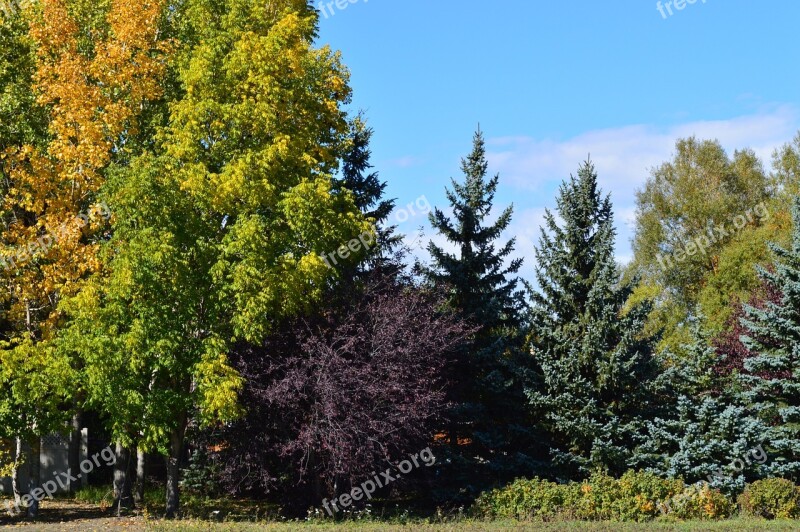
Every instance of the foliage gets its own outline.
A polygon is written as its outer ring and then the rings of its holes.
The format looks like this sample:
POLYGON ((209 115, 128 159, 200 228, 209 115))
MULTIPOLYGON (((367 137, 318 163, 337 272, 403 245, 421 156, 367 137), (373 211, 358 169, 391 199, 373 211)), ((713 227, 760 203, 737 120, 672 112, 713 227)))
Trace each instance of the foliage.
MULTIPOLYGON (((643 188, 637 192, 636 232, 633 243, 634 260, 630 266, 631 271, 641 275, 645 284, 657 284, 665 294, 657 300, 655 319, 659 319, 660 306, 677 306, 685 317, 695 307, 707 273, 717 271, 721 252, 737 232, 733 223, 736 216, 744 215, 746 227, 758 227, 762 222, 760 218, 752 214, 757 207, 771 198, 770 182, 761 163, 752 150, 736 151, 731 158, 717 141, 702 141, 693 137, 677 141, 673 159, 655 168, 643 188), (684 253, 693 242, 695 253, 684 253), (697 251, 697 242, 703 242, 704 251, 697 251)), ((681 335, 682 320, 660 321, 660 325, 669 325, 662 346, 674 349, 687 338, 681 335)), ((750 265, 757 263, 758 256, 754 256, 750 265)))
POLYGON ((794 229, 791 249, 785 249, 775 245, 770 246, 776 258, 773 271, 761 268, 758 274, 773 291, 782 294, 778 303, 767 301, 762 308, 744 306, 745 316, 741 321, 748 331, 742 338, 743 346, 756 355, 744 360, 744 370, 742 377, 745 399, 752 404, 757 414, 768 426, 765 436, 769 444, 768 451, 771 457, 769 469, 773 475, 795 480, 800 478, 800 392, 796 384, 800 353, 797 348, 800 336, 800 252, 800 197, 793 206, 794 229))
POLYGON ((181 486, 187 493, 209 497, 217 494, 220 489, 220 483, 218 466, 211 461, 207 452, 200 448, 193 450, 189 458, 187 467, 182 470, 181 479, 181 486))
POLYGON ((63 305, 71 320, 62 348, 78 352, 86 363, 89 403, 107 417, 115 440, 169 455, 167 514, 177 512, 177 466, 189 417, 205 425, 234 419, 241 413, 237 400, 244 381, 227 359, 234 341, 260 342, 282 320, 309 308, 320 299, 332 274, 321 258, 326 251, 339 247, 342 237, 360 234, 370 228, 348 193, 334 193, 332 175, 345 151, 347 122, 343 106, 350 101, 347 73, 334 52, 312 47, 317 21, 315 10, 297 0, 222 2, 198 0, 176 6, 181 46, 170 58, 180 90, 170 95, 169 116, 146 151, 110 172, 104 191, 117 218, 101 259, 107 275, 97 278, 63 305))
POLYGON ((475 504, 474 510, 478 515, 486 517, 511 517, 519 519, 540 519, 569 518, 585 520, 642 521, 654 519, 666 511, 660 504, 685 491, 682 480, 666 480, 650 473, 628 471, 618 480, 597 471, 587 481, 558 484, 538 479, 528 480, 519 479, 511 485, 482 494, 475 504))
POLYGON ((666 407, 657 418, 647 421, 647 431, 641 435, 641 445, 636 451, 641 461, 638 465, 665 477, 682 478, 689 482, 708 480, 713 488, 721 489, 727 493, 741 492, 747 480, 759 479, 765 472, 761 464, 747 460, 746 464, 741 459, 749 456, 752 450, 763 442, 765 426, 752 416, 748 408, 737 397, 734 378, 718 372, 722 357, 709 343, 708 335, 702 329, 698 319, 694 319, 692 328, 693 342, 683 347, 683 355, 664 354, 664 364, 667 368, 659 377, 660 397, 666 407), (744 467, 734 469, 731 464, 740 462, 744 467))
POLYGON ((683 482, 679 480, 661 478, 651 473, 628 471, 617 480, 606 474, 597 472, 581 485, 582 499, 580 503, 579 517, 590 520, 643 521, 657 517, 662 511, 658 504, 683 490, 683 482))
POLYGON ((725 519, 731 516, 737 506, 721 492, 713 488, 706 482, 699 482, 686 487, 684 491, 672 497, 668 502, 668 514, 680 519, 693 520, 704 520, 725 519))
POLYGON ((626 305, 634 287, 621 283, 614 256, 614 232, 610 199, 602 197, 593 165, 588 162, 581 166, 577 176, 562 184, 557 202, 563 225, 559 226, 549 210, 536 253, 539 291, 534 293, 530 345, 536 370, 529 384, 528 397, 551 441, 553 459, 559 476, 578 479, 598 467, 622 474, 633 457, 633 440, 642 428, 653 398, 652 383, 659 369, 652 354, 654 339, 643 332, 650 306, 645 302, 630 307, 626 305))
POLYGON ((578 497, 577 490, 578 484, 564 485, 535 478, 530 480, 524 479, 519 479, 504 487, 485 492, 478 497, 472 509, 477 516, 489 518, 538 519, 547 520, 567 516, 574 506, 578 497))
POLYGON ((464 183, 453 181, 445 193, 453 213, 451 218, 437 207, 429 216, 432 227, 458 251, 453 254, 431 241, 427 247, 433 263, 422 269, 428 282, 437 288, 448 292, 447 304, 476 329, 472 341, 456 354, 447 371, 451 384, 448 397, 453 406, 448 415, 450 423, 441 429, 440 439, 450 444, 442 449, 449 455, 442 463, 443 470, 437 476, 449 479, 448 486, 442 488, 443 496, 453 501, 458 496, 472 500, 486 485, 484 480, 509 481, 521 473, 533 473, 537 465, 537 439, 525 405, 522 375, 528 361, 522 350, 523 337, 522 330, 525 306, 517 275, 523 259, 512 258, 515 242, 513 238, 502 244, 498 241, 511 222, 513 208, 509 207, 500 212, 495 221, 490 222, 499 176, 488 177, 488 165, 483 134, 479 131, 474 135, 472 150, 461 162, 464 183))
POLYGON ((443 368, 449 353, 464 341, 470 330, 452 314, 438 312, 443 298, 424 292, 404 278, 374 270, 363 289, 351 292, 349 300, 325 308, 321 318, 309 317, 289 321, 260 346, 242 345, 235 348, 233 361, 237 370, 247 379, 241 399, 248 412, 243 419, 211 434, 212 440, 220 449, 217 455, 226 488, 235 493, 279 488, 291 498, 290 504, 304 512, 309 504, 318 504, 322 497, 343 492, 352 481, 354 486, 407 455, 426 448, 445 406, 443 368))
POLYGON ((800 488, 789 480, 781 478, 771 478, 762 480, 749 484, 738 500, 742 512, 747 515, 772 519, 800 518, 800 488))
POLYGON ((342 192, 347 191, 353 194, 354 203, 374 226, 377 233, 376 242, 367 254, 371 260, 365 262, 373 265, 377 263, 386 266, 391 263, 391 253, 400 244, 401 236, 394 234, 394 227, 378 227, 386 222, 395 205, 395 201, 383 198, 387 183, 380 180, 378 172, 374 171, 370 161, 371 153, 369 146, 374 130, 366 125, 364 115, 360 114, 350 121, 345 153, 342 159, 341 176, 334 180, 334 187, 342 192))
MULTIPOLYGON (((746 318, 746 312, 744 303, 735 303, 733 307, 729 318, 722 333, 713 339, 712 344, 719 355, 715 367, 716 373, 723 377, 745 372, 745 360, 753 357, 757 354, 750 350, 742 341, 749 331, 742 320, 746 318)), ((745 303, 750 307, 765 310, 768 304, 778 305, 783 297, 778 288, 762 281, 760 286, 752 292, 749 299, 745 303)), ((772 371, 766 371, 761 373, 767 378, 772 378, 778 375, 772 371)), ((738 386, 736 379, 728 380, 728 384, 738 386)))
POLYGON ((704 324, 713 336, 730 330, 726 323, 734 313, 740 303, 747 302, 751 295, 758 292, 762 286, 755 266, 768 266, 771 260, 768 244, 771 240, 785 246, 789 240, 791 229, 791 223, 781 211, 775 213, 765 225, 757 228, 747 228, 733 238, 731 242, 720 251, 716 268, 707 274, 698 297, 699 307, 704 317, 704 324))

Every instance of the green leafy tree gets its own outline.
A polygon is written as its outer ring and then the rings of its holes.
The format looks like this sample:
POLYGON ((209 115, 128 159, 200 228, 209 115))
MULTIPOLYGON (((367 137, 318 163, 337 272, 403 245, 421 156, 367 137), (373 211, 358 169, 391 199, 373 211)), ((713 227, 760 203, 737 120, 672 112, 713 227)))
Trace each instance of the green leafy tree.
POLYGON ((653 357, 653 338, 643 333, 650 307, 646 304, 626 305, 634 287, 622 284, 614 257, 614 233, 611 201, 599 191, 594 166, 588 161, 579 168, 578 176, 561 185, 556 209, 563 222, 561 226, 549 210, 536 253, 538 289, 533 295, 532 326, 530 341, 535 370, 528 392, 529 399, 550 439, 552 457, 559 476, 583 477, 596 467, 615 473, 623 473, 633 461, 633 443, 649 414, 650 396, 658 369, 653 357))
POLYGON ((656 302, 651 330, 665 329, 662 346, 677 352, 682 345, 690 343, 690 331, 685 328, 686 320, 696 306, 707 274, 719 271, 720 253, 739 230, 733 225, 737 216, 744 215, 745 227, 759 227, 763 219, 751 214, 772 196, 771 186, 761 162, 751 150, 736 151, 730 158, 718 141, 702 141, 692 137, 677 141, 674 158, 655 168, 644 186, 637 194, 636 232, 633 243, 634 259, 629 269, 643 280, 639 290, 642 298, 652 298, 656 302))
POLYGON ((335 193, 333 175, 347 150, 348 121, 342 108, 350 99, 346 70, 335 53, 313 47, 318 15, 304 0, 225 2, 195 0, 181 7, 182 43, 174 65, 181 91, 152 149, 110 175, 105 191, 117 221, 102 258, 109 274, 100 277, 64 306, 73 319, 70 330, 64 335, 65 346, 80 352, 86 361, 90 403, 107 415, 116 440, 168 455, 166 515, 175 516, 179 506, 179 468, 187 424, 191 418, 202 425, 233 419, 238 415, 237 396, 243 381, 226 359, 234 341, 260 343, 280 319, 308 310, 319 300, 335 271, 325 266, 323 255, 371 228, 348 192, 335 193))
POLYGON ((432 267, 423 269, 430 283, 449 291, 449 305, 477 329, 470 345, 461 350, 449 368, 452 385, 450 398, 455 405, 450 414, 451 423, 445 433, 450 445, 453 482, 466 492, 480 489, 483 482, 500 482, 534 470, 534 460, 526 454, 532 435, 526 421, 524 393, 517 375, 521 363, 522 329, 524 301, 517 276, 522 260, 511 258, 515 243, 514 238, 497 247, 497 242, 511 222, 512 207, 503 210, 494 223, 488 223, 500 176, 487 178, 488 166, 483 135, 479 131, 474 136, 472 152, 462 161, 463 184, 452 180, 452 189, 446 192, 453 214, 452 219, 437 208, 430 216, 432 227, 459 250, 452 254, 432 242, 427 246, 432 259, 432 267))
MULTIPOLYGON (((15 501, 19 508, 22 496, 38 486, 39 470, 38 450, 40 435, 63 430, 67 415, 63 407, 69 400, 75 385, 76 376, 66 358, 55 352, 50 345, 41 341, 46 338, 39 326, 41 316, 53 307, 33 297, 28 288, 28 278, 9 258, 20 253, 20 243, 12 235, 15 228, 31 225, 36 221, 36 215, 14 201, 16 181, 17 156, 26 145, 32 149, 44 149, 49 139, 48 131, 49 119, 47 109, 37 101, 34 78, 37 70, 36 42, 28 34, 31 17, 30 9, 19 6, 0 15, 0 193, 3 199, 0 215, 2 234, 0 241, 0 282, 3 288, 0 300, 0 442, 11 449, 8 461, 0 466, 9 469, 15 501), (29 466, 29 486, 22 486, 18 479, 21 465, 29 466), (23 456, 23 444, 28 444, 32 451, 31 457, 23 456)), ((29 516, 36 517, 38 503, 33 500, 28 509, 29 516)))
POLYGON ((715 270, 707 273, 698 296, 699 307, 704 316, 704 324, 710 334, 715 335, 724 331, 737 303, 745 302, 761 287, 761 281, 758 276, 756 266, 767 266, 771 261, 771 255, 768 244, 771 240, 784 246, 789 243, 791 232, 791 221, 787 211, 783 211, 777 202, 772 202, 769 212, 771 218, 761 226, 747 228, 733 237, 731 241, 720 250, 715 270))

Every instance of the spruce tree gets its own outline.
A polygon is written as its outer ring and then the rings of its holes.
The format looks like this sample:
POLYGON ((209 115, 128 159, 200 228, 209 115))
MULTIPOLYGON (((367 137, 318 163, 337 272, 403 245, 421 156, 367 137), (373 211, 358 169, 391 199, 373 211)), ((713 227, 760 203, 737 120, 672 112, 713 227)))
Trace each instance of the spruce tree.
POLYGON ((436 284, 452 286, 452 305, 464 313, 475 323, 480 324, 486 334, 501 328, 519 326, 524 303, 517 276, 523 260, 518 258, 505 263, 514 250, 515 238, 510 240, 497 250, 494 244, 511 222, 513 207, 506 208, 492 225, 487 223, 491 213, 499 179, 499 174, 487 180, 488 166, 483 135, 479 130, 473 138, 473 150, 462 162, 461 168, 465 178, 464 184, 451 180, 452 190, 448 189, 446 195, 453 211, 454 221, 437 208, 430 214, 430 222, 433 228, 459 249, 459 255, 449 253, 432 242, 427 246, 435 267, 427 271, 429 278, 436 284))
POLYGON ((516 377, 522 353, 523 336, 521 332, 525 302, 516 275, 522 264, 521 258, 511 258, 515 243, 514 238, 499 246, 498 240, 511 221, 513 206, 503 210, 493 224, 489 221, 500 176, 487 178, 488 166, 483 135, 479 130, 474 136, 472 152, 462 160, 463 184, 451 179, 452 188, 445 191, 453 213, 452 219, 437 208, 430 216, 431 226, 459 250, 451 254, 432 242, 427 246, 434 264, 423 270, 431 284, 448 289, 450 305, 476 329, 470 345, 460 351, 450 367, 450 399, 454 405, 449 414, 451 422, 445 431, 450 453, 446 460, 452 469, 446 473, 464 496, 471 497, 487 485, 512 480, 515 476, 533 473, 534 463, 526 453, 532 437, 530 427, 525 421, 526 406, 522 383, 516 377))
POLYGON ((615 232, 610 198, 601 196, 593 164, 586 162, 575 176, 561 185, 556 210, 563 222, 561 227, 549 210, 536 254, 539 291, 533 293, 531 352, 535 366, 528 396, 550 441, 556 476, 563 478, 582 477, 597 467, 616 473, 623 472, 631 461, 634 436, 643 426, 653 379, 658 373, 653 356, 653 340, 643 330, 650 306, 645 303, 625 307, 633 287, 623 284, 614 257, 615 232))
POLYGON ((659 397, 664 407, 659 416, 647 423, 647 429, 642 438, 642 444, 637 450, 637 467, 643 467, 664 477, 681 478, 687 482, 707 481, 714 487, 729 493, 742 492, 746 482, 760 477, 764 473, 759 446, 763 443, 764 425, 750 414, 748 408, 739 401, 734 375, 718 372, 724 355, 710 345, 707 333, 701 328, 699 319, 692 319, 692 342, 684 346, 680 356, 667 352, 664 356, 665 370, 659 378, 659 397))
POLYGON ((774 269, 759 268, 759 274, 769 288, 783 295, 778 302, 767 301, 762 308, 745 305, 745 317, 742 322, 749 332, 741 338, 745 346, 756 355, 744 360, 743 384, 746 388, 745 397, 753 406, 762 420, 769 425, 767 436, 769 443, 767 451, 770 457, 769 468, 772 474, 800 482, 800 388, 797 383, 800 378, 800 198, 796 198, 792 212, 794 226, 791 250, 774 245, 770 246, 775 256, 774 269))
POLYGON ((368 249, 363 261, 356 264, 343 265, 339 268, 341 281, 346 281, 367 270, 381 267, 386 268, 394 264, 392 256, 402 241, 402 237, 395 233, 395 226, 385 225, 395 205, 395 200, 384 198, 387 183, 381 180, 370 161, 371 157, 370 143, 374 130, 367 125, 361 113, 350 121, 348 140, 342 158, 342 166, 340 176, 334 180, 334 187, 340 193, 345 190, 352 193, 354 202, 367 219, 372 222, 375 232, 375 240, 368 249))

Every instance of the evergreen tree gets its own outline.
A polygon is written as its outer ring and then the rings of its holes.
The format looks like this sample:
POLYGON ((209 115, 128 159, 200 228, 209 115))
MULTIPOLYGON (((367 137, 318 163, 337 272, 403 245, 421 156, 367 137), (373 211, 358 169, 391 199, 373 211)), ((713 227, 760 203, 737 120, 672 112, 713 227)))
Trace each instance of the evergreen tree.
POLYGON ((371 153, 369 146, 373 133, 373 129, 367 126, 362 115, 359 115, 349 122, 350 129, 346 151, 342 159, 342 169, 340 178, 335 181, 336 187, 349 190, 354 196, 353 200, 356 205, 365 215, 376 223, 382 223, 387 219, 394 206, 394 200, 383 199, 386 186, 386 182, 380 180, 378 172, 371 171, 373 167, 370 161, 371 153))
POLYGON ((403 237, 394 233, 395 227, 385 225, 395 205, 395 200, 383 198, 387 183, 381 180, 377 171, 373 171, 373 167, 370 161, 371 153, 369 146, 374 130, 367 126, 362 114, 360 114, 349 122, 349 133, 342 160, 341 174, 333 183, 334 189, 341 193, 351 192, 355 204, 369 221, 374 224, 375 240, 367 251, 363 261, 355 264, 342 264, 340 269, 340 280, 345 281, 345 291, 351 288, 346 281, 356 273, 370 268, 385 267, 395 263, 389 258, 399 245, 403 237))
POLYGON ((494 224, 487 224, 499 180, 499 174, 487 180, 488 165, 482 132, 478 131, 474 136, 473 149, 469 156, 462 160, 462 171, 466 179, 463 185, 451 179, 453 190, 447 190, 446 195, 451 206, 455 220, 451 220, 438 207, 430 216, 430 221, 434 229, 461 250, 458 255, 449 253, 432 242, 427 246, 435 266, 426 273, 433 283, 452 286, 452 305, 463 312, 475 323, 480 324, 486 336, 491 336, 493 331, 503 328, 517 328, 521 322, 521 312, 524 307, 522 292, 518 289, 519 279, 515 277, 522 264, 522 259, 513 259, 506 266, 506 261, 514 250, 515 238, 510 240, 498 250, 495 243, 510 223, 514 207, 509 207, 502 212, 494 224))
POLYGON ((776 259, 773 270, 759 268, 759 274, 769 287, 783 295, 777 302, 768 301, 761 307, 745 305, 745 317, 742 322, 749 332, 742 339, 744 346, 756 355, 744 360, 743 384, 746 388, 745 398, 752 403, 760 418, 769 425, 767 436, 769 442, 770 470, 772 474, 796 481, 800 480, 800 388, 797 384, 800 373, 800 198, 796 198, 792 212, 794 226, 791 249, 785 249, 775 245, 770 245, 776 259))
POLYGON ((765 428, 760 421, 750 416, 748 410, 737 398, 735 376, 722 374, 718 371, 724 355, 709 345, 708 337, 696 318, 693 323, 691 344, 683 346, 684 355, 665 354, 665 370, 659 378, 663 408, 662 415, 647 423, 641 447, 637 449, 641 462, 636 464, 666 477, 681 478, 688 482, 707 481, 713 486, 729 493, 742 491, 746 481, 751 481, 763 475, 763 467, 759 458, 764 448, 759 451, 765 428))
POLYGON ((562 184, 556 210, 564 222, 561 228, 549 210, 536 254, 539 291, 533 294, 531 347, 535 368, 528 395, 541 420, 541 426, 549 435, 558 476, 582 476, 599 467, 618 473, 623 472, 631 461, 634 435, 642 428, 653 378, 658 374, 653 357, 653 339, 644 334, 643 329, 650 307, 647 303, 625 307, 634 286, 622 284, 614 256, 614 231, 610 198, 601 196, 594 167, 587 161, 569 182, 562 184))
POLYGON ((446 190, 453 213, 453 220, 436 208, 430 216, 432 227, 460 250, 458 254, 449 253, 432 242, 427 246, 434 266, 423 269, 429 281, 435 285, 449 289, 449 305, 476 328, 470 345, 460 351, 450 366, 452 409, 449 416, 451 423, 445 432, 451 456, 446 460, 454 469, 446 474, 467 498, 487 484, 510 480, 519 475, 533 473, 535 463, 525 453, 533 436, 525 419, 525 400, 522 385, 516 375, 522 352, 523 336, 520 331, 523 320, 524 300, 516 275, 522 263, 522 259, 510 259, 515 243, 514 238, 497 248, 495 244, 510 223, 513 207, 506 208, 494 223, 488 223, 499 179, 497 175, 487 180, 487 164, 483 135, 478 131, 474 137, 472 152, 462 162, 465 183, 452 182, 452 190, 446 190))

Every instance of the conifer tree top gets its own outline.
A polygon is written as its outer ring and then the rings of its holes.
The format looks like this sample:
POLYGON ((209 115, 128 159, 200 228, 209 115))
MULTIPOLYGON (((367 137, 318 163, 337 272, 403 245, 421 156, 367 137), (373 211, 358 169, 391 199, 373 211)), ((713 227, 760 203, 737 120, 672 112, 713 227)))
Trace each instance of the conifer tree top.
POLYGON ((616 282, 616 263, 614 257, 614 244, 615 234, 610 196, 602 194, 598 186, 596 172, 593 164, 588 160, 580 166, 577 177, 573 176, 560 187, 556 210, 563 223, 559 225, 553 213, 547 209, 545 216, 545 225, 541 230, 540 243, 536 251, 537 265, 537 280, 542 293, 534 295, 535 302, 553 314, 567 318, 582 315, 587 309, 590 299, 590 292, 602 286, 607 290, 616 282), (599 283, 604 277, 607 283, 599 283))
POLYGON ((446 251, 432 242, 427 246, 434 264, 426 273, 433 282, 451 286, 454 291, 452 304, 464 312, 477 323, 491 327, 502 324, 518 324, 520 308, 522 303, 521 292, 517 290, 519 280, 516 275, 522 264, 522 259, 518 258, 505 262, 514 250, 515 238, 511 239, 498 249, 495 243, 510 223, 514 206, 504 209, 494 223, 488 223, 487 219, 491 214, 499 179, 499 174, 487 179, 488 165, 483 134, 479 130, 474 134, 472 152, 462 160, 461 169, 465 178, 462 184, 451 178, 451 187, 445 191, 453 212, 453 218, 448 217, 437 207, 430 216, 430 221, 434 229, 459 248, 458 255, 446 251))

